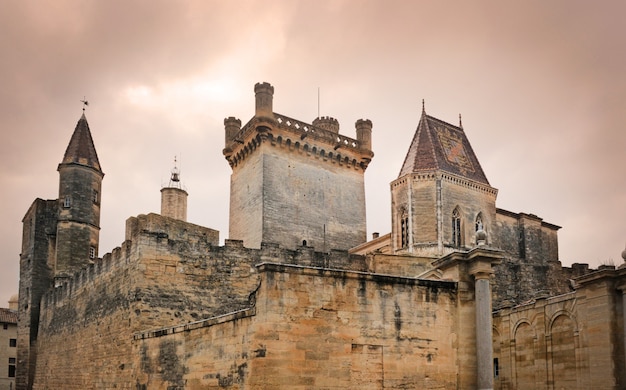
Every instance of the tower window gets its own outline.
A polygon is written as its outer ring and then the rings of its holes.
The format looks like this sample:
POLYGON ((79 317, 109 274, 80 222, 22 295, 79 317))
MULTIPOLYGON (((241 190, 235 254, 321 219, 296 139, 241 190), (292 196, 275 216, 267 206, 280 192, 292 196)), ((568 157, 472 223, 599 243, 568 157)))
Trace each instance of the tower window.
POLYGON ((11 338, 10 340, 9 338, 9 347, 16 347, 16 339, 11 338))
POLYGON ((8 377, 13 378, 16 376, 16 358, 9 358, 8 373, 8 377))
POLYGON ((409 246, 409 232, 408 215, 404 211, 401 218, 401 248, 405 248, 409 246))
POLYGON ((89 251, 89 257, 90 259, 94 259, 96 256, 96 248, 92 246, 90 246, 89 251))
POLYGON ((462 245, 461 222, 461 217, 458 208, 455 208, 452 214, 452 244, 457 247, 459 247, 462 245))
POLYGON ((98 204, 99 202, 99 192, 97 190, 93 189, 92 192, 92 200, 94 204, 98 204))
POLYGON ((64 202, 63 207, 65 208, 69 208, 71 205, 71 197, 70 195, 66 195, 64 199, 64 202))

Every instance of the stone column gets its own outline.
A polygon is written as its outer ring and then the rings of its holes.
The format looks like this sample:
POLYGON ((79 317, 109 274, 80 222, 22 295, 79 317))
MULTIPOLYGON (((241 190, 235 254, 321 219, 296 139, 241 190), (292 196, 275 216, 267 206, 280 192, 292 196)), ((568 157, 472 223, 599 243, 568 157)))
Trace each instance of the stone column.
POLYGON ((487 263, 480 267, 476 267, 471 274, 475 280, 475 302, 476 324, 476 348, 477 370, 477 389, 482 390, 493 389, 493 357, 492 314, 491 291, 490 285, 491 264, 487 263))

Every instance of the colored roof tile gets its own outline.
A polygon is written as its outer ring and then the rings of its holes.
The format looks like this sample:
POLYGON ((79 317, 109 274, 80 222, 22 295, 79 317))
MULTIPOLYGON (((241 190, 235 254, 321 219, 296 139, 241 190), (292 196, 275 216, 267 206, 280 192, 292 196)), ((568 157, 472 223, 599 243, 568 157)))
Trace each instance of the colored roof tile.
POLYGON ((399 177, 412 173, 417 173, 438 170, 450 173, 489 185, 488 181, 482 169, 464 132, 463 128, 455 126, 428 115, 423 112, 419 124, 404 161, 399 177))

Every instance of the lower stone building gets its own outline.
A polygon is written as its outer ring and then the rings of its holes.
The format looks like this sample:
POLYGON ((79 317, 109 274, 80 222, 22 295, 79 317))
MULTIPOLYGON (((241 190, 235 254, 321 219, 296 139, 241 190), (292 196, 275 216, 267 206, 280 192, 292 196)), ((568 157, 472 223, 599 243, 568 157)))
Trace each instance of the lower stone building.
POLYGON ((58 200, 36 200, 26 214, 20 272, 17 384, 18 389, 281 389, 617 389, 625 387, 624 291, 626 269, 606 266, 594 271, 583 265, 563 269, 558 259, 557 227, 534 215, 496 208, 497 190, 489 184, 463 129, 427 115, 424 110, 398 179, 391 183, 391 232, 366 242, 363 185, 364 172, 372 160, 370 120, 356 120, 356 139, 339 134, 339 122, 332 117, 317 118, 310 124, 272 111, 273 86, 263 82, 255 86, 256 114, 246 125, 231 116, 225 120, 225 156, 233 171, 231 182, 230 236, 221 246, 218 231, 186 222, 187 192, 180 188, 180 172, 175 168, 170 185, 162 190, 162 213, 128 218, 124 243, 103 257, 91 256, 97 249, 102 172, 84 115, 80 120, 59 169, 63 183, 58 200), (69 237, 82 242, 58 242, 69 237))
POLYGON ((0 308, 0 390, 11 390, 15 389, 15 384, 17 357, 17 302, 18 304, 17 296, 12 296, 9 302, 9 308, 0 308))

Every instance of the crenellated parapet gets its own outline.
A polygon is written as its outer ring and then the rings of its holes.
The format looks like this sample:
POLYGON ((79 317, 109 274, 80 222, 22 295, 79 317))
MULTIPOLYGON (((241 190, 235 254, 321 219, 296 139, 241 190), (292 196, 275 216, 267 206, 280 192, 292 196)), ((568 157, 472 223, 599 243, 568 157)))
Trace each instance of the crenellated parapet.
POLYGON ((243 161, 265 141, 274 146, 286 147, 296 152, 304 153, 309 156, 320 158, 331 163, 337 163, 363 170, 367 168, 374 154, 371 150, 371 120, 358 120, 357 129, 361 135, 360 139, 356 139, 339 134, 333 130, 315 125, 306 123, 274 112, 275 121, 270 127, 266 122, 255 117, 236 133, 234 131, 239 120, 232 117, 225 119, 225 126, 227 143, 224 150, 224 154, 231 167, 235 167, 243 161), (258 131, 261 124, 262 131, 258 131))
POLYGON ((282 145, 293 146, 294 150, 303 152, 313 156, 324 158, 331 162, 335 160, 343 164, 348 164, 365 171, 374 154, 371 149, 371 141, 372 121, 365 119, 360 119, 355 123, 356 139, 339 134, 340 125, 338 120, 330 116, 319 117, 313 120, 312 124, 306 123, 272 111, 272 102, 274 89, 269 83, 257 83, 255 87, 256 108, 254 117, 241 128, 241 120, 234 117, 229 117, 224 120, 225 132, 225 146, 223 153, 230 166, 234 168, 259 146, 267 141, 272 145, 282 145))
MULTIPOLYGON (((293 250, 284 248, 272 243, 263 243, 260 249, 246 248, 241 240, 225 240, 224 246, 219 246, 219 231, 156 214, 149 214, 129 218, 126 223, 126 239, 121 246, 116 248, 69 277, 59 281, 58 285, 45 293, 42 299, 42 315, 44 328, 58 329, 67 322, 54 314, 71 306, 74 317, 66 321, 87 321, 98 311, 108 312, 134 304, 143 307, 143 311, 155 311, 161 305, 167 306, 177 302, 184 302, 188 310, 196 309, 198 318, 203 318, 246 307, 250 295, 257 285, 255 265, 268 261, 312 267, 366 271, 365 257, 338 250, 323 252, 309 246, 303 246, 293 250), (112 301, 123 304, 119 308, 105 306, 112 301), (161 301, 163 295, 169 296, 169 300, 161 301), (134 275, 132 279, 127 279, 130 274, 134 275), (96 305, 92 302, 105 302, 96 305)), ((146 326, 159 325, 158 321, 149 321, 146 326)), ((169 322, 161 316, 161 321, 169 322)), ((189 321, 198 319, 192 316, 189 321)))

